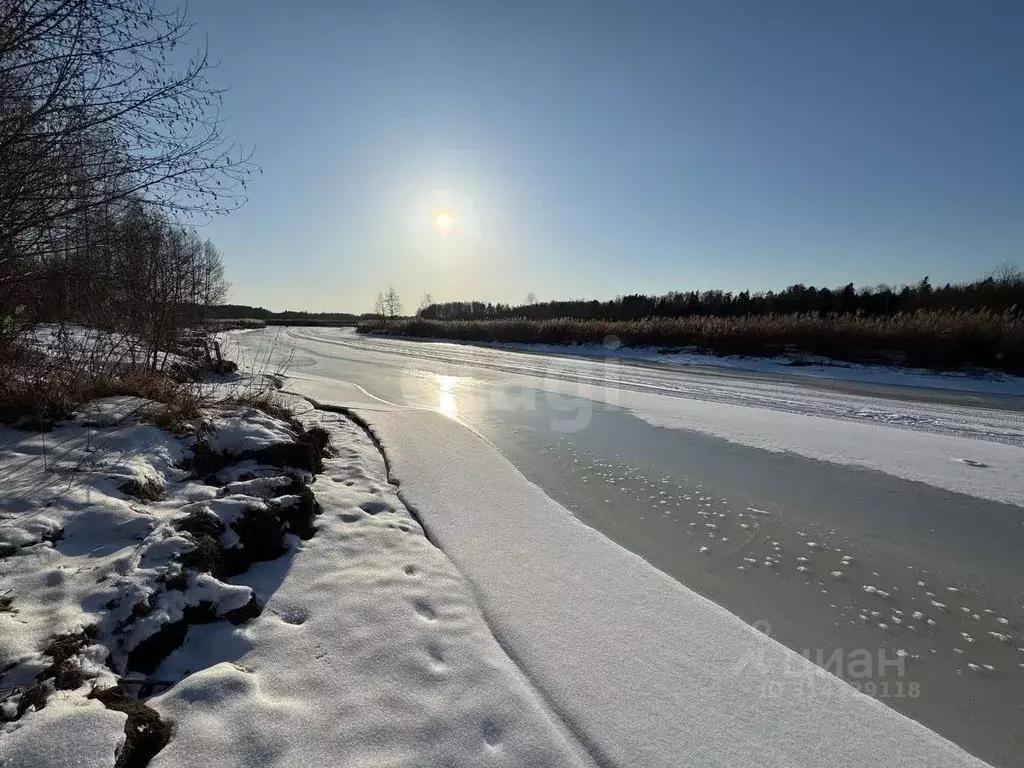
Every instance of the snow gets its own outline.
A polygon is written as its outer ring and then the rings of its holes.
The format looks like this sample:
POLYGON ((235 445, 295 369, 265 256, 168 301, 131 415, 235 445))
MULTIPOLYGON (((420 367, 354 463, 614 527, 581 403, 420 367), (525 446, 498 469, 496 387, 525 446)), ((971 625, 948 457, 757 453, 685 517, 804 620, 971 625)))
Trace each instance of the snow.
MULTIPOLYGON (((126 666, 133 649, 186 615, 186 609, 208 602, 219 617, 257 598, 263 614, 236 626, 224 620, 190 627, 183 644, 146 677, 151 681, 181 681, 147 703, 174 725, 173 737, 151 766, 356 765, 429 766, 593 766, 592 760, 494 638, 469 583, 439 548, 430 543, 387 479, 384 457, 363 429, 343 415, 313 412, 305 401, 291 400, 300 420, 328 428, 337 451, 310 487, 323 509, 312 540, 286 536, 287 552, 226 581, 196 571, 183 572, 178 558, 195 545, 173 525, 197 511, 228 523, 274 496, 284 506, 300 501, 297 495, 279 495, 288 483, 281 470, 245 460, 220 472, 224 487, 206 486, 180 467, 195 438, 175 436, 134 420, 137 404, 124 398, 88 404, 79 419, 42 434, 0 428, 0 541, 11 555, 0 559, 0 578, 14 610, 0 612, 0 667, 13 663, 2 679, 5 687, 29 686, 52 660, 42 651, 55 636, 96 624, 98 636, 74 655, 86 679, 76 690, 51 692, 43 710, 32 709, 0 730, 0 766, 113 766, 126 719, 86 697, 93 686, 141 676, 126 666), (126 479, 151 480, 165 490, 162 500, 145 502, 117 490, 126 479)), ((293 426, 245 408, 230 406, 207 411, 202 436, 218 449, 237 453, 295 437, 293 426)))
MULTIPOLYGON (((654 426, 702 432, 736 443, 773 452, 790 452, 809 458, 873 470, 979 498, 1024 506, 1024 449, 1021 445, 906 429, 891 429, 872 424, 791 413, 763 408, 657 396, 631 392, 619 392, 614 398, 618 404, 654 426), (976 465, 962 461, 968 456, 976 465)), ((596 387, 591 394, 595 399, 609 400, 596 387)))
MULTIPOLYGON (((27 759, 40 728, 53 736, 95 727, 98 739, 102 730, 93 710, 106 711, 98 702, 82 704, 93 687, 108 688, 127 672, 127 658, 141 643, 184 616, 188 608, 207 604, 215 617, 249 605, 254 593, 250 586, 223 582, 206 573, 184 573, 179 557, 196 545, 179 531, 174 524, 197 509, 230 521, 240 508, 265 504, 262 497, 244 495, 252 487, 238 487, 229 497, 217 498, 218 489, 195 479, 181 466, 196 438, 174 435, 135 420, 148 402, 133 398, 109 398, 86 405, 75 420, 59 424, 49 434, 0 427, 0 594, 11 603, 0 611, 0 663, 5 698, 31 685, 54 660, 43 651, 59 635, 79 635, 85 627, 95 627, 96 634, 74 651, 70 661, 81 671, 83 682, 74 691, 51 692, 45 707, 4 726, 0 747, 0 766, 17 743, 25 743, 15 752, 19 761, 27 759), (131 494, 143 485, 162 494, 161 500, 143 500, 131 494)), ((284 422, 254 421, 248 429, 237 407, 220 407, 207 414, 205 433, 223 424, 229 433, 224 444, 241 446, 264 443, 267 434, 292 435, 284 422)), ((114 765, 113 745, 102 762, 92 750, 96 740, 82 739, 79 751, 73 740, 64 746, 67 756, 38 748, 39 765, 114 765)), ((17 698, 4 703, 5 716, 15 714, 17 698)), ((124 715, 118 715, 119 732, 123 738, 124 715)))
POLYGON ((124 741, 125 714, 107 709, 98 701, 56 693, 43 710, 30 713, 17 723, 7 725, 0 733, 0 765, 4 768, 115 768, 115 755, 124 741))
MULTIPOLYGON (((342 414, 298 408, 299 421, 327 428, 336 451, 310 486, 323 509, 312 540, 288 536, 286 554, 224 581, 191 572, 182 589, 166 589, 167 580, 182 576, 179 557, 194 545, 173 523, 199 511, 228 524, 286 487, 281 470, 246 460, 218 472, 219 488, 196 481, 181 466, 193 442, 135 421, 148 404, 117 397, 85 408, 79 419, 43 435, 0 428, 0 547, 18 554, 0 559, 0 581, 14 595, 13 612, 0 611, 0 660, 16 662, 3 684, 25 686, 48 661, 42 650, 53 635, 95 624, 119 671, 133 649, 203 600, 220 616, 257 598, 262 614, 237 626, 224 621, 194 626, 150 678, 178 682, 147 703, 175 725, 172 739, 150 764, 155 768, 191 765, 588 766, 606 765, 841 766, 883 762, 905 766, 982 766, 961 749, 849 686, 658 571, 580 522, 529 482, 478 435, 439 413, 389 404, 355 387, 321 379, 289 384, 317 398, 356 408, 386 452, 388 462, 364 430, 342 414), (120 490, 127 481, 157 485, 165 492, 160 501, 144 502, 120 490)), ((84 698, 89 686, 61 693, 0 732, 0 764, 113 766, 125 719, 84 698)), ((232 405, 207 414, 211 450, 236 454, 295 438, 293 426, 254 410, 232 405)), ((949 439, 1020 451, 1015 445, 803 415, 807 418, 880 432, 949 439)), ((100 644, 84 646, 78 659, 91 682, 113 683, 100 644)), ((632 389, 638 413, 664 401, 690 401, 632 389)), ((999 478, 998 455, 970 455, 999 478)), ((950 461, 949 474, 982 469, 950 461)), ((737 404, 692 400, 708 407, 741 408, 737 404)), ((736 417, 716 414, 707 430, 736 417)), ((231 546, 238 535, 227 528, 221 542, 231 546)), ((656 418, 679 416, 666 406, 656 418)))
POLYGON ((235 409, 231 414, 218 416, 213 424, 214 431, 207 439, 209 447, 216 453, 226 453, 235 454, 251 450, 257 450, 276 443, 291 442, 295 436, 294 432, 284 423, 254 408, 235 409))
POLYGON ((79 423, 83 426, 90 426, 99 428, 119 425, 146 415, 150 410, 159 407, 154 401, 135 396, 113 396, 95 400, 85 404, 75 415, 79 423))
POLYGON ((182 480, 185 474, 178 466, 185 454, 184 441, 152 426, 133 422, 100 430, 72 423, 45 434, 0 428, 0 546, 18 555, 0 559, 0 582, 13 598, 14 612, 0 612, 0 658, 20 663, 4 680, 5 685, 23 685, 42 665, 39 651, 53 634, 75 631, 93 622, 95 610, 108 601, 147 591, 156 573, 139 571, 140 555, 160 521, 119 489, 126 482, 166 484, 182 480))
POLYGON ((221 624, 192 627, 184 644, 154 673, 157 678, 177 679, 189 670, 200 670, 149 703, 177 726, 174 739, 151 763, 152 768, 191 765, 198 761, 224 768, 260 765, 518 766, 535 765, 583 766, 592 764, 496 642, 482 616, 470 584, 425 537, 386 479, 383 458, 363 432, 344 416, 325 414, 318 420, 341 450, 312 485, 324 513, 318 520, 318 533, 280 560, 255 565, 234 581, 251 586, 266 604, 262 615, 239 627, 221 624))
POLYGON ((416 511, 429 536, 467 577, 495 636, 598 764, 678 767, 682 758, 689 765, 858 766, 882 761, 903 766, 979 766, 984 764, 920 725, 868 697, 678 583, 583 524, 541 492, 480 437, 438 413, 387 408, 346 388, 342 394, 370 424, 388 456, 393 479, 400 483, 402 500, 416 511))

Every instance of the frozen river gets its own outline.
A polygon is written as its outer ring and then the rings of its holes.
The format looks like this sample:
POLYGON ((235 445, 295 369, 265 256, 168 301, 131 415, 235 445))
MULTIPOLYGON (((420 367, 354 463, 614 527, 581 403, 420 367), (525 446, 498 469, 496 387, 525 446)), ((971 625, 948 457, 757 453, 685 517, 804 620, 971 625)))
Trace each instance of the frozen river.
POLYGON ((348 329, 290 328, 245 333, 235 338, 268 370, 286 366, 292 375, 349 381, 387 402, 439 411, 482 435, 553 499, 586 523, 663 571, 870 694, 996 765, 1024 765, 1024 639, 1024 509, 1024 419, 1020 398, 868 382, 830 381, 798 375, 631 363, 612 355, 582 358, 452 344, 359 337, 348 329))

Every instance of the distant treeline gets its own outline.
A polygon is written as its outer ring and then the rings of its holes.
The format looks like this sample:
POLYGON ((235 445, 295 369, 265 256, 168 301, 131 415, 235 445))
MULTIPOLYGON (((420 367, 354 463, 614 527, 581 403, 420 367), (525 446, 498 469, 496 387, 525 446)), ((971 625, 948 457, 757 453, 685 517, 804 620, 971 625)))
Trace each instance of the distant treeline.
POLYGON ((327 326, 356 325, 363 316, 347 313, 316 313, 296 311, 273 312, 264 308, 237 304, 224 304, 215 307, 211 307, 209 311, 212 318, 222 320, 237 320, 248 319, 261 320, 267 325, 294 325, 327 326))
POLYGON ((545 320, 560 318, 614 321, 698 316, 719 317, 806 314, 821 316, 856 314, 873 317, 883 317, 922 310, 956 311, 969 310, 988 310, 999 314, 1024 310, 1024 273, 1012 265, 1002 265, 985 279, 967 283, 949 283, 934 287, 927 276, 913 285, 897 286, 857 287, 852 283, 833 289, 795 284, 777 292, 733 292, 718 290, 670 292, 662 295, 627 295, 608 300, 558 300, 518 305, 477 302, 448 302, 431 304, 418 312, 421 318, 441 320, 490 320, 514 318, 545 320))

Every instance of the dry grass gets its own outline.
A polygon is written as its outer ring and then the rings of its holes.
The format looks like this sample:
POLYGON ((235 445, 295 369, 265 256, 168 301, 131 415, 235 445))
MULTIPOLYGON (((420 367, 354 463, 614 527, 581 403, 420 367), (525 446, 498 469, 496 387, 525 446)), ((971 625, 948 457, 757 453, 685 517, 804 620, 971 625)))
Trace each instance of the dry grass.
POLYGON ((200 427, 201 410, 210 403, 199 380, 203 371, 214 372, 233 364, 219 359, 213 360, 209 352, 208 337, 202 333, 185 333, 178 341, 178 354, 171 364, 155 371, 150 364, 150 355, 140 352, 135 341, 127 335, 75 327, 58 326, 54 331, 46 330, 34 337, 27 333, 21 344, 7 346, 0 355, 0 422, 13 423, 26 428, 49 429, 54 422, 68 418, 85 403, 99 398, 124 395, 135 396, 159 403, 160 407, 149 407, 137 414, 138 418, 179 434, 192 432, 200 427))
POLYGON ((228 401, 245 406, 255 408, 274 418, 289 422, 293 421, 293 412, 286 407, 282 399, 274 389, 262 389, 244 393, 228 401))
POLYGON ((28 428, 49 429, 53 422, 68 418, 86 402, 99 398, 123 395, 136 396, 162 404, 162 408, 151 408, 139 417, 178 433, 190 431, 204 404, 201 387, 172 367, 165 371, 154 371, 132 350, 124 351, 123 336, 94 332, 84 339, 60 332, 44 350, 28 343, 9 348, 8 354, 0 358, 0 422, 15 423, 28 428))
POLYGON ((24 370, 0 374, 0 420, 34 429, 49 429, 53 422, 67 418, 83 404, 99 398, 123 395, 136 396, 157 402, 162 406, 139 414, 139 418, 181 435, 192 430, 208 400, 196 384, 178 382, 166 375, 157 373, 89 376, 47 369, 44 375, 35 375, 24 370))
POLYGON ((567 318, 548 320, 507 319, 503 320, 447 321, 407 318, 389 321, 371 320, 359 324, 359 332, 380 332, 413 337, 530 343, 604 343, 610 336, 626 346, 689 347, 716 354, 738 354, 772 356, 784 353, 803 353, 847 361, 892 363, 942 369, 954 369, 976 366, 1024 373, 1024 319, 1015 313, 1000 314, 988 311, 942 311, 926 310, 884 317, 868 317, 854 314, 821 316, 816 314, 754 315, 735 317, 692 316, 681 318, 650 318, 634 321, 602 321, 567 318))

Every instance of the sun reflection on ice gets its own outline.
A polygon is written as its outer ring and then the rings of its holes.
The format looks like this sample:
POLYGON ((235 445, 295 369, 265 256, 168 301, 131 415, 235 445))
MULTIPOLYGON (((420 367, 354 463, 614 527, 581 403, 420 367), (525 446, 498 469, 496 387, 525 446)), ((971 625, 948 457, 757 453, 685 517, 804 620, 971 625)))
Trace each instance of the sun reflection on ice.
POLYGON ((442 414, 450 418, 455 418, 457 410, 454 391, 459 378, 455 376, 438 375, 438 411, 442 414))

